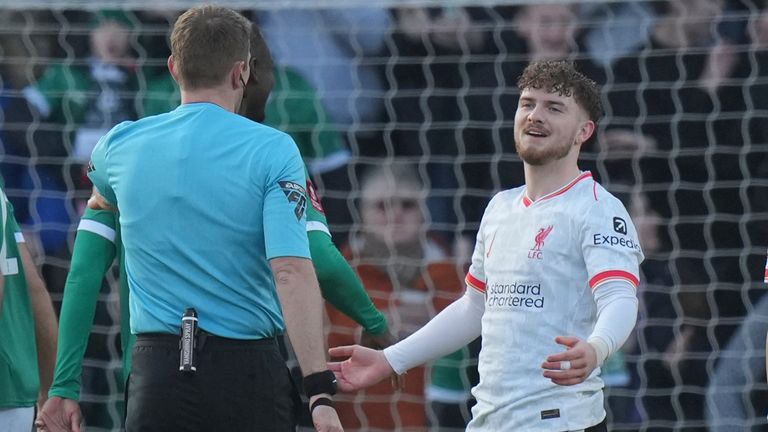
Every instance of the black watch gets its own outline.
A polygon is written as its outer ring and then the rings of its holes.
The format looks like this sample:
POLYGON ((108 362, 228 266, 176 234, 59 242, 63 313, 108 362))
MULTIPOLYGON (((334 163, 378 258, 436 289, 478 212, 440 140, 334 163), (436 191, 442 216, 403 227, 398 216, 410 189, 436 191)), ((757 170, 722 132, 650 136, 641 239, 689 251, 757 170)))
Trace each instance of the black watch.
POLYGON ((303 384, 306 396, 311 397, 315 395, 325 393, 331 395, 337 394, 337 381, 334 373, 329 370, 325 371, 319 372, 308 375, 303 378, 303 384))

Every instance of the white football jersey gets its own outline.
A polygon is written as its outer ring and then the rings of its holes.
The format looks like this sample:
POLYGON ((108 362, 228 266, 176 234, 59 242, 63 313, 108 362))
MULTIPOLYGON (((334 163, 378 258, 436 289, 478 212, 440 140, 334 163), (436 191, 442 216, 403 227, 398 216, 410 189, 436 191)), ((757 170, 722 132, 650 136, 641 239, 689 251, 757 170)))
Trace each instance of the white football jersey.
POLYGON ((623 205, 592 179, 591 172, 584 173, 562 188, 534 202, 525 195, 525 186, 499 193, 490 202, 483 217, 467 279, 467 284, 485 294, 485 310, 482 320, 482 348, 479 359, 480 382, 472 391, 477 400, 468 430, 499 431, 562 431, 583 429, 601 422, 605 416, 601 381, 598 368, 583 383, 572 386, 556 385, 543 376, 542 364, 548 356, 566 349, 555 343, 555 336, 576 336, 584 340, 593 332, 597 309, 593 293, 603 282, 619 279, 638 285, 639 265, 643 258, 636 231, 623 205))

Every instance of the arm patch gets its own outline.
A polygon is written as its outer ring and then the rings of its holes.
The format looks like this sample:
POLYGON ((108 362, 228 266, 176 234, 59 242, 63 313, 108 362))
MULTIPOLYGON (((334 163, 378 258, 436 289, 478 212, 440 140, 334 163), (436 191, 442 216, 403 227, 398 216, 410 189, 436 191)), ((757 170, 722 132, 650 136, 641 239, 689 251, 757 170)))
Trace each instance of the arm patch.
POLYGON ((300 220, 304 217, 307 207, 306 191, 300 184, 290 181, 278 181, 279 185, 285 194, 289 202, 295 204, 294 213, 298 220, 300 220))

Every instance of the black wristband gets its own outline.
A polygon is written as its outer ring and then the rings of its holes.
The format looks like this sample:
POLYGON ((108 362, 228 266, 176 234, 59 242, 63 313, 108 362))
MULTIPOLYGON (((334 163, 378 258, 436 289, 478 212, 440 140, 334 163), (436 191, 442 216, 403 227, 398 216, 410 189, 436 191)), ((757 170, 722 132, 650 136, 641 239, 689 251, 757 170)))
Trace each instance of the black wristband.
POLYGON ((335 405, 333 400, 327 397, 320 397, 313 402, 310 407, 310 413, 312 413, 317 406, 328 406, 335 409, 335 405))
POLYGON ((337 383, 335 375, 331 370, 324 371, 311 374, 303 378, 303 384, 306 396, 311 397, 316 395, 325 393, 331 395, 336 394, 337 388, 337 383))

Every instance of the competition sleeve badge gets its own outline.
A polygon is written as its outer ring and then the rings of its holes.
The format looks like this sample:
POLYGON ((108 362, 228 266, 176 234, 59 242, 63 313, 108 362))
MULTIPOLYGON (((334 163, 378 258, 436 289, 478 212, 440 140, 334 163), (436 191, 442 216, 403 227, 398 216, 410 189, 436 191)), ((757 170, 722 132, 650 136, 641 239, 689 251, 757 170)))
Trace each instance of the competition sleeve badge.
POLYGON ((324 214, 324 210, 321 203, 320 199, 313 184, 311 180, 307 180, 307 191, 312 205, 314 209, 318 211, 319 213, 324 214))
POLYGON ((290 203, 294 204, 294 213, 299 221, 305 214, 307 207, 307 197, 306 190, 300 184, 290 181, 278 181, 279 185, 285 194, 289 202, 290 203))

